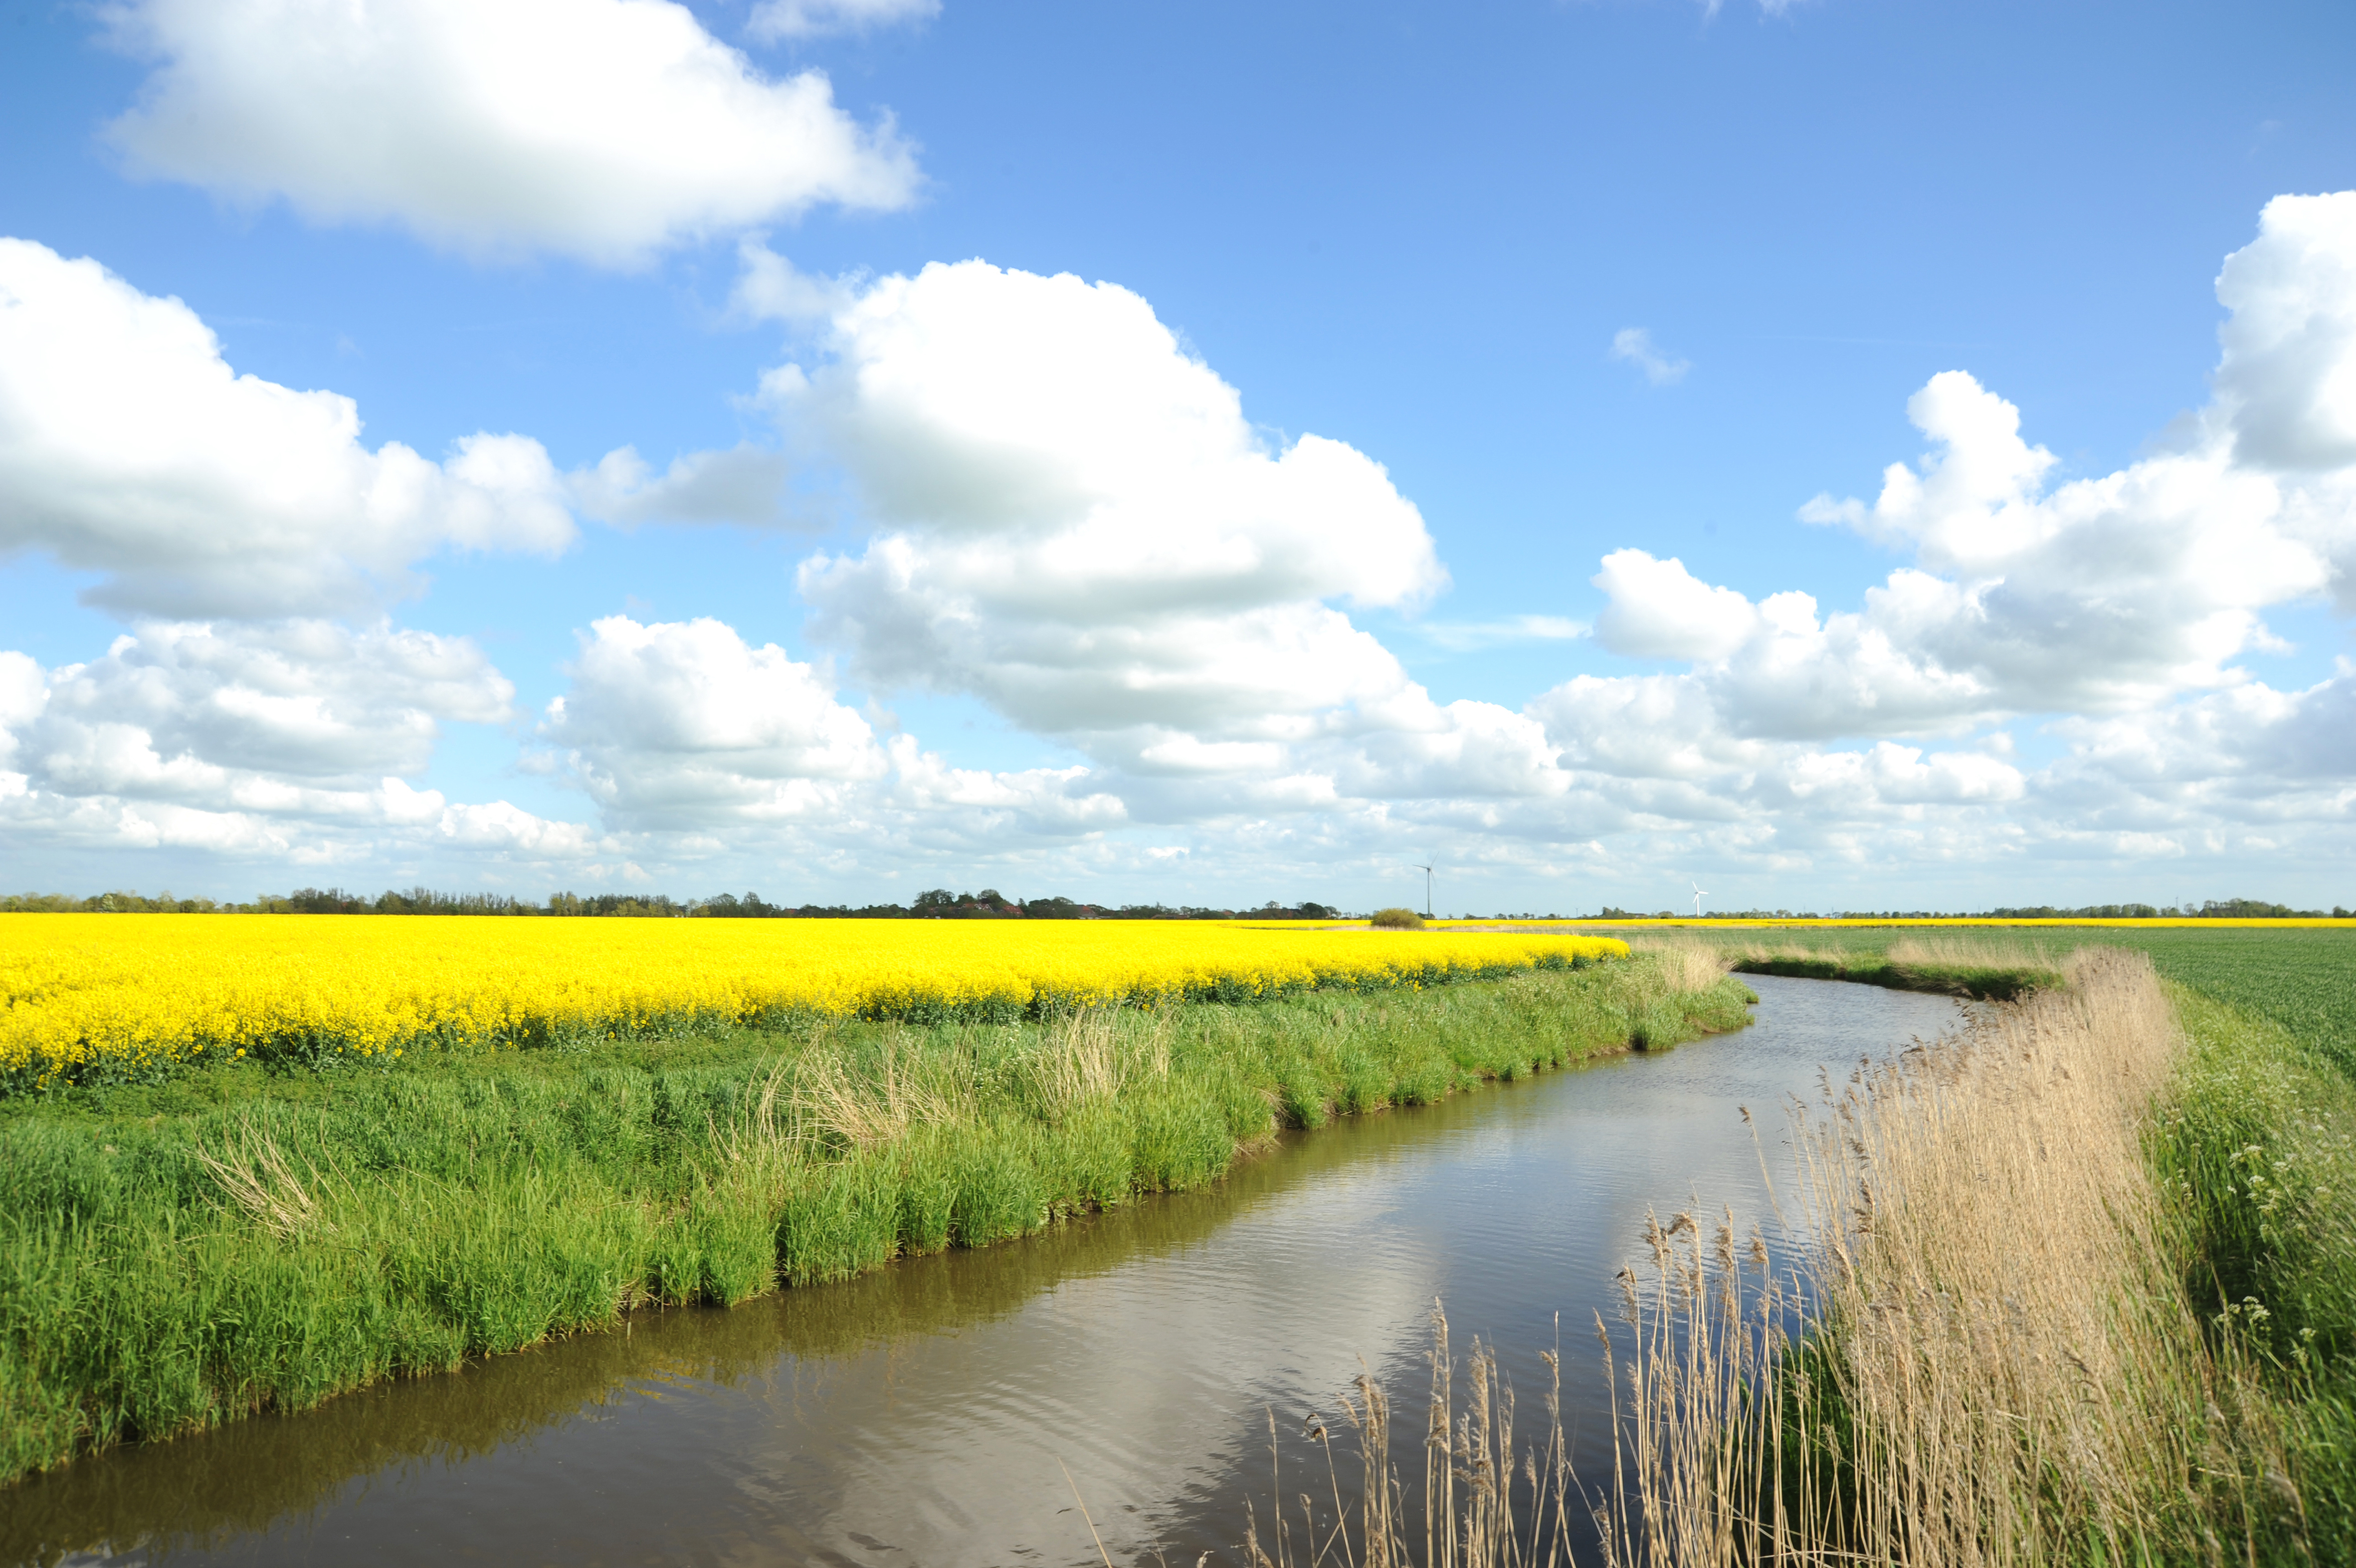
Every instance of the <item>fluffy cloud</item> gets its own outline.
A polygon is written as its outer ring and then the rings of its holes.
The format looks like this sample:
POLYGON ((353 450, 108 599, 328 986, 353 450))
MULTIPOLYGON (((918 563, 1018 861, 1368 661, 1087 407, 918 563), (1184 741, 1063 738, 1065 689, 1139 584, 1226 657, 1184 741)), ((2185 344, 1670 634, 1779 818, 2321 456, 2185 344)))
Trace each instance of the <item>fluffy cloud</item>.
POLYGON ((178 299, 148 296, 89 259, 67 260, 37 243, 0 238, 0 551, 42 550, 67 566, 103 574, 86 597, 116 611, 185 618, 272 617, 366 608, 412 588, 412 564, 444 547, 558 552, 573 537, 562 484, 539 443, 512 434, 466 436, 438 464, 399 443, 364 447, 356 404, 333 392, 302 392, 233 372, 205 324, 178 299))
POLYGON ((731 821, 789 820, 820 815, 844 805, 846 783, 876 779, 887 762, 867 720, 834 700, 830 685, 812 666, 789 660, 775 644, 751 649, 732 628, 713 619, 646 626, 622 616, 595 621, 571 671, 572 689, 551 703, 541 730, 616 825, 631 830, 714 827, 731 821))
POLYGON ((1899 573, 1869 603, 1861 630, 1879 630, 1923 661, 1962 680, 1972 692, 1955 713, 2124 710, 2239 679, 2231 660, 2268 641, 2262 613, 2272 605, 2322 596, 2356 536, 2356 477, 2341 470, 2295 479, 2238 462, 2233 409, 2219 403, 2197 423, 2193 441, 2108 475, 2044 488, 2051 455, 2021 440, 2017 411, 1960 371, 1936 377, 1909 403, 1910 414, 1939 449, 1916 470, 1894 464, 1875 503, 1814 501, 1804 514, 1813 521, 1846 522, 1875 539, 1913 547, 1923 569, 1899 573))
POLYGON ((1455 804, 1490 800, 1546 800, 1565 794, 1570 779, 1558 766, 1558 749, 1532 718, 1494 703, 1462 700, 1443 703, 1433 703, 1420 687, 1410 685, 1388 701, 1361 712, 1355 725, 1333 725, 1331 738, 1298 748, 1298 761, 1315 767, 1344 797, 1371 800, 1435 800, 1455 804))
POLYGON ((1934 751, 1883 741, 1859 748, 1828 747, 1810 741, 1768 740, 1736 733, 1726 722, 1708 688, 1687 675, 1578 677, 1535 700, 1526 711, 1557 746, 1574 791, 1608 804, 1622 827, 1716 846, 1719 856, 1739 844, 1743 860, 1839 847, 1840 855, 1936 808, 1943 822, 1961 839, 1987 829, 1996 809, 2024 798, 2029 780, 2010 762, 1976 750, 1934 751))
POLYGON ((938 754, 923 751, 913 736, 894 736, 889 745, 895 777, 889 804, 894 811, 921 822, 937 822, 954 815, 961 817, 971 842, 981 843, 990 835, 1017 834, 1028 838, 1066 838, 1119 828, 1129 819, 1124 802, 1117 796, 1092 789, 1088 770, 1083 768, 1026 769, 1008 772, 958 768, 948 765, 938 754))
POLYGON ((511 716, 512 686, 470 641, 381 626, 359 630, 307 619, 260 626, 152 623, 119 639, 102 659, 45 671, 23 653, 0 653, 0 817, 17 839, 122 847, 184 847, 323 864, 367 854, 386 843, 458 845, 544 857, 586 854, 594 836, 577 824, 546 822, 505 802, 458 806, 403 780, 424 771, 445 723, 498 723, 511 716))
MULTIPOLYGON (((439 792, 427 791, 416 798, 423 806, 442 808, 433 819, 434 833, 445 845, 534 862, 576 861, 611 847, 611 842, 582 824, 541 818, 505 801, 443 806, 439 792)), ((388 793, 398 781, 387 780, 388 793)))
POLYGON ((1531 702, 1526 710, 1561 747, 1564 763, 1601 776, 1627 779, 1703 781, 1715 776, 1754 774, 1770 760, 1765 745, 1736 736, 1724 726, 1707 690, 1690 677, 1670 675, 1605 677, 1577 676, 1531 702))
POLYGON ((414 776, 425 769, 443 723, 497 723, 509 716, 513 687, 468 640, 382 627, 358 631, 323 621, 295 621, 262 626, 150 623, 118 639, 102 659, 44 671, 34 701, 24 680, 5 701, 14 762, 36 786, 66 794, 149 799, 212 809, 310 805, 326 813, 365 809, 357 799, 374 790, 385 775, 414 776))
POLYGON ((2302 691, 2280 692, 2254 682, 2144 714, 2069 721, 2057 727, 2072 745, 2050 782, 2090 824, 2148 829, 2174 825, 2188 815, 2262 827, 2356 820, 2356 669, 2343 660, 2336 674, 2302 691))
POLYGON ((1394 658, 1335 606, 1416 606, 1446 581, 1420 516, 1376 464, 1347 445, 1311 435, 1275 447, 1245 420, 1237 391, 1184 349, 1142 298, 1119 287, 967 263, 877 281, 832 310, 825 336, 834 358, 813 371, 787 366, 765 383, 788 428, 843 466, 881 534, 858 555, 813 557, 798 578, 819 637, 846 649, 859 675, 873 685, 976 694, 1031 731, 1072 738, 1097 757, 1141 773, 1266 772, 1282 745, 1326 733, 1347 709, 1393 699, 1408 686, 1394 658))
POLYGON ((2218 296, 2233 314, 2221 334, 2224 352, 2216 379, 2219 411, 2233 434, 2238 462, 2290 471, 2344 470, 2356 464, 2356 191, 2322 196, 2277 198, 2263 211, 2260 241, 2229 258, 2217 283, 2218 296))
MULTIPOLYGON (((918 184, 913 155, 887 121, 864 127, 835 104, 828 78, 815 70, 772 81, 669 0, 129 0, 109 11, 116 43, 158 67, 108 134, 135 174, 186 181, 242 202, 283 198, 316 222, 398 221, 431 241, 473 252, 558 252, 600 263, 633 265, 666 245, 790 216, 818 202, 884 209, 908 203, 918 184)), ((790 33, 796 20, 854 19, 894 9, 886 0, 765 6, 755 23, 790 33)))
POLYGON ((648 625, 616 616, 594 623, 570 671, 570 689, 549 706, 541 736, 562 752, 565 769, 595 799, 607 823, 653 848, 697 848, 697 841, 796 844, 830 850, 993 845, 1000 853, 1084 837, 1124 823, 1122 801, 1092 788, 1087 768, 994 771, 955 768, 904 734, 881 742, 867 718, 837 701, 824 669, 791 660, 775 644, 752 647, 733 628, 714 619, 648 625))
MULTIPOLYGON (((963 263, 849 289, 808 279, 750 246, 744 293, 777 301, 770 314, 819 321, 830 360, 774 372, 765 387, 792 437, 842 466, 879 534, 857 553, 813 556, 798 575, 815 637, 844 649, 863 684, 977 696, 1023 728, 1074 744, 1098 764, 1089 788, 1119 800, 1129 821, 1251 838, 1290 820, 1323 819, 1339 842, 1376 842, 1399 831, 1532 853, 1572 835, 1715 822, 1739 829, 1802 808, 1833 829, 1937 806, 1997 807, 2021 795, 2021 775, 1996 757, 1896 746, 1828 754, 1812 742, 1851 732, 1858 697, 1816 677, 1786 703, 1839 713, 1832 725, 1804 710, 1762 727, 1730 705, 1726 673, 1756 649, 1776 677, 1808 660, 1899 690, 1904 683, 1858 650, 1890 639, 1819 618, 1807 595, 1781 594, 1758 604, 1638 550, 1613 553, 1597 580, 1612 598, 1597 633, 1615 652, 1699 662, 1710 673, 1575 682, 1519 713, 1487 702, 1436 703, 1348 613, 1358 606, 1417 607, 1446 581, 1420 518, 1376 465, 1348 446, 1310 435, 1273 448, 1244 419, 1240 398, 1126 290, 963 263), (1815 645, 1846 639, 1839 660, 1815 645)), ((1954 703, 1947 671, 1923 669, 1906 700, 1944 720, 1954 703)), ((1517 635, 1577 635, 1576 624, 1552 619, 1513 627, 1517 635)))
POLYGON ((1391 693, 1380 707, 1288 743, 1205 742, 1182 731, 1162 734, 1130 773, 1076 766, 1003 771, 957 767, 908 734, 879 738, 866 717, 838 700, 824 669, 792 660, 775 645, 754 646, 718 620, 646 625, 618 616, 596 622, 585 636, 565 694, 551 704, 540 732, 615 832, 647 860, 756 852, 808 858, 1023 858, 1062 847, 1096 845, 1117 856, 1150 853, 1107 844, 1107 836, 1150 826, 1250 832, 1252 822, 1308 812, 1353 815, 1356 799, 1407 795, 1465 801, 1560 792, 1541 725, 1492 703, 1433 704, 1415 687, 1391 693))
POLYGON ((1760 616, 1745 596, 1731 589, 1708 585, 1691 576, 1679 559, 1656 560, 1644 551, 1631 548, 1606 554, 1592 583, 1606 593, 1609 603, 1595 629, 1612 651, 1637 657, 1710 660, 1721 659, 1746 642, 1758 623, 1760 616))
POLYGON ((45 673, 37 661, 22 652, 0 650, 0 771, 17 767, 16 755, 22 745, 17 734, 39 716, 48 701, 45 673))

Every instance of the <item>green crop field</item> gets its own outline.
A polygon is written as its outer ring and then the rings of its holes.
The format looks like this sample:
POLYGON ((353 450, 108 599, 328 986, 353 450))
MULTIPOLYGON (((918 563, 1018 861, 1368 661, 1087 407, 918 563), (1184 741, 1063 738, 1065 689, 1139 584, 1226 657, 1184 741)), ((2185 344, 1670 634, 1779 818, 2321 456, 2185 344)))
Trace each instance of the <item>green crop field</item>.
POLYGON ((2161 974, 2222 1003, 2274 1019, 2302 1044, 2327 1056, 2352 1077, 2356 1077, 2356 929, 2223 929, 2211 931, 2180 929, 2144 930, 2100 928, 2083 932, 2081 938, 2147 951, 2161 974))

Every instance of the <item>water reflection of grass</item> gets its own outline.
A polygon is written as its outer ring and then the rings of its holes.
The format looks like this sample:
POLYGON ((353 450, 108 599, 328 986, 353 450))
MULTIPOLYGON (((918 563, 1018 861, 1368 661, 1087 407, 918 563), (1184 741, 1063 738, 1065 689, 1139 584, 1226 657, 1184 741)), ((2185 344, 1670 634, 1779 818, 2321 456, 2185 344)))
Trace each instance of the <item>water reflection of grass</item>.
POLYGON ((1205 1242, 1261 1191, 1312 1176, 1353 1140, 1311 1139, 1290 1147, 1283 1159, 1244 1162, 1215 1194, 1181 1195, 1045 1230, 1021 1247, 948 1254, 869 1273, 820 1289, 783 1292, 728 1311, 701 1307, 634 1314, 626 1333, 588 1334, 531 1354, 489 1359, 458 1374, 388 1381, 313 1411, 235 1422, 194 1442, 148 1444, 22 1479, 0 1516, 0 1563, 49 1563, 71 1553, 138 1544, 153 1553, 222 1548, 239 1536, 285 1524, 422 1467, 473 1461, 583 1415, 680 1382, 732 1385, 768 1376, 784 1365, 836 1363, 915 1337, 956 1331, 1015 1314, 1048 1289, 1205 1242))
POLYGON ((1745 991, 1714 972, 1696 990, 1654 960, 1435 990, 931 1028, 859 1025, 720 1040, 434 1061, 401 1074, 274 1078, 230 1070, 11 1115, 0 1131, 11 1196, 0 1231, 0 1474, 38 1468, 95 1445, 209 1427, 254 1411, 298 1409, 391 1376, 437 1370, 562 1334, 613 1326, 637 1305, 739 1301, 776 1286, 854 1276, 893 1258, 1036 1232, 1066 1215, 1211 1182, 1278 1129, 1449 1094, 1643 1041, 1660 1044, 1743 1022, 1745 991))

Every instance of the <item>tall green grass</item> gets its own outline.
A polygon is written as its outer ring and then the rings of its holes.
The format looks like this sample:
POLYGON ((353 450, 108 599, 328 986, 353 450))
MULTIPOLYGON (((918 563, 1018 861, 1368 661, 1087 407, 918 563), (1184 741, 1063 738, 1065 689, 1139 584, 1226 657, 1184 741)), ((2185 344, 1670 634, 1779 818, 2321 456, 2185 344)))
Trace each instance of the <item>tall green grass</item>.
MULTIPOLYGON (((2178 986, 2177 999, 2190 1049, 2149 1142, 2151 1159, 2189 1228, 2192 1246, 2185 1290, 2217 1341, 2250 1367, 2274 1406, 2304 1528, 2304 1549, 2318 1564, 2356 1564, 2356 1084, 2283 1024, 2178 986)), ((2281 1561, 2302 1560, 2300 1543, 2283 1542, 2275 1555, 2281 1561)))
POLYGON ((1211 1182, 1279 1130, 1451 1094, 1642 1042, 1656 1047, 1743 1023, 1748 992, 1728 979, 1695 988, 1687 968, 1643 960, 1430 991, 933 1027, 862 1025, 697 1041, 419 1060, 390 1070, 324 1074, 220 1067, 167 1085, 86 1091, 7 1108, 0 1124, 8 1202, 0 1211, 0 1479, 102 1445, 199 1430, 263 1408, 298 1408, 387 1377, 438 1370, 560 1335, 610 1326, 643 1304, 734 1303, 778 1287, 845 1278, 897 1257, 1024 1236, 1071 1214, 1211 1182))

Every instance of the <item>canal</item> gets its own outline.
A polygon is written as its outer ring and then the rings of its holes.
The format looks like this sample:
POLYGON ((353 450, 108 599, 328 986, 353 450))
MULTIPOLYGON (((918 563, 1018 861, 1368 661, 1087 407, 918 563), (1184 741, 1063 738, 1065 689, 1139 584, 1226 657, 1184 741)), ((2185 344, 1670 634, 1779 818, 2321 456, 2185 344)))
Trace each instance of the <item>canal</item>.
POLYGON ((1548 1375, 1538 1354, 1562 1346, 1565 1429, 1589 1486, 1610 1477, 1609 1424, 1593 1315, 1613 1312, 1612 1273, 1637 1251, 1645 1216, 1693 1207, 1774 1229, 1761 1171, 1788 1161, 1783 1104, 1958 1019, 1954 1001, 1847 984, 1758 976, 1754 1026, 1742 1032, 1290 1135, 1211 1191, 1143 1200, 1007 1246, 906 1261, 843 1284, 786 1292, 733 1309, 639 1313, 626 1332, 562 1341, 444 1376, 380 1386, 295 1416, 262 1416, 187 1440, 102 1454, 0 1493, 0 1562, 210 1564, 610 1563, 1063 1564, 1101 1562, 1076 1491, 1114 1563, 1239 1563, 1248 1500, 1266 1521, 1278 1464, 1290 1509, 1312 1478, 1330 1517, 1323 1461, 1301 1434, 1312 1413, 1333 1419, 1363 1360, 1395 1398, 1395 1459, 1419 1484, 1431 1305, 1442 1300, 1460 1354, 1476 1335, 1496 1347, 1532 1428, 1548 1375))

